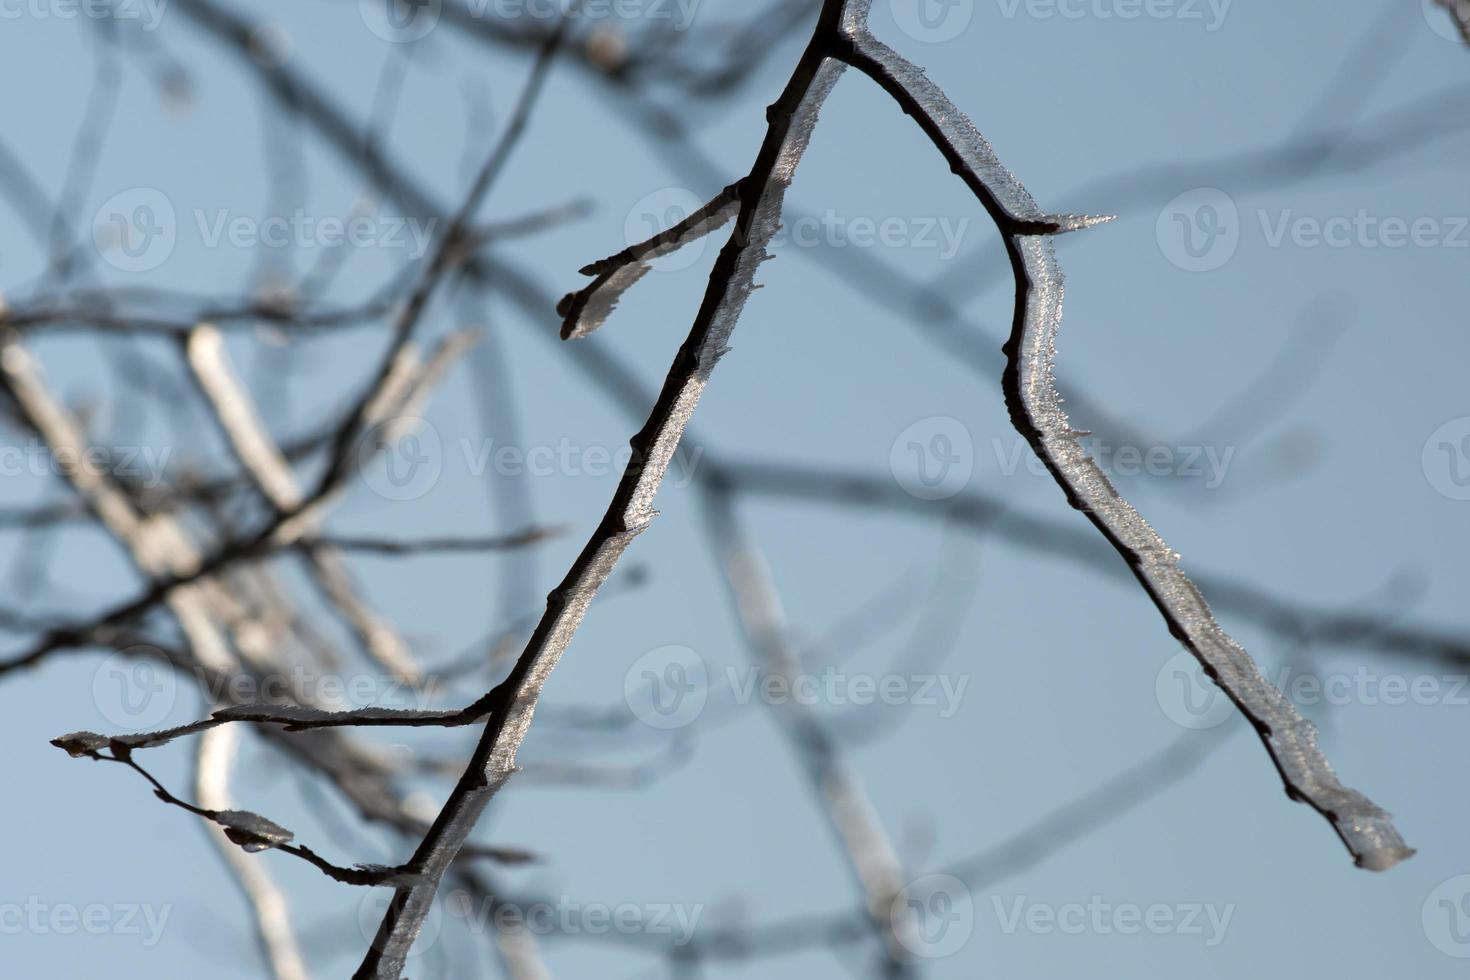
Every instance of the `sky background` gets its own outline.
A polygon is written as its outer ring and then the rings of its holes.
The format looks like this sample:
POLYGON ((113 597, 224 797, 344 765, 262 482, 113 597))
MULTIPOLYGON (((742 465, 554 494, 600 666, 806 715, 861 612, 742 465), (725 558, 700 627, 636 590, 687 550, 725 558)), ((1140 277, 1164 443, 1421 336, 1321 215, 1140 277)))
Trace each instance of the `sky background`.
MULTIPOLYGON (((1057 242, 1068 285, 1057 370, 1064 395, 1110 412, 1112 428, 1074 412, 1103 446, 1161 449, 1163 475, 1131 474, 1127 453, 1113 455, 1118 484, 1200 578, 1248 585, 1287 603, 1463 631, 1470 463, 1468 299, 1470 55, 1421 3, 1158 3, 1134 18, 1126 1, 961 0, 928 30, 900 0, 875 0, 873 30, 928 70, 1046 209, 1119 215, 1114 223, 1057 242), (1334 148, 1271 166, 1268 151, 1290 141, 1334 148)), ((1303 645, 1235 609, 1219 618, 1275 678, 1284 665, 1346 695, 1301 698, 1343 780, 1391 810, 1418 856, 1382 876, 1356 870, 1324 820, 1287 800, 1263 747, 1234 716, 1192 731, 1174 640, 1130 579, 943 520, 938 508, 872 509, 751 495, 740 502, 812 672, 949 684, 959 703, 816 707, 858 735, 845 750, 913 880, 944 873, 1170 746, 1217 747, 1199 768, 1116 820, 1082 809, 1086 832, 956 896, 961 918, 922 969, 933 980, 997 976, 1461 976, 1470 953, 1469 688, 1444 664, 1330 643, 1303 645), (1043 917, 1076 906, 1213 910, 1226 925, 1122 935, 1108 915, 1071 932, 1009 922, 1017 903, 1043 917)), ((855 471, 924 494, 910 442, 947 452, 950 489, 999 499, 1008 513, 1091 530, 1023 450, 1005 414, 994 357, 1010 319, 1011 286, 986 215, 910 121, 863 77, 849 72, 829 100, 788 202, 819 221, 779 245, 694 418, 689 453, 855 471), (874 262, 956 305, 969 363, 936 338, 946 325, 874 298, 874 262)), ((699 495, 676 468, 657 500, 662 515, 624 558, 642 581, 619 580, 593 609, 548 687, 521 762, 659 763, 661 778, 637 791, 539 785, 531 772, 496 798, 477 837, 544 855, 536 866, 496 874, 513 887, 595 908, 679 909, 708 925, 760 924, 855 906, 857 892, 772 709, 723 682, 751 662, 704 530, 699 495), (638 679, 673 647, 713 679, 703 712, 672 732, 639 721, 638 679), (591 707, 629 722, 604 736, 567 731, 566 718, 591 707), (666 766, 674 740, 693 755, 666 766)), ((125 727, 105 651, 85 651, 0 684, 9 791, 0 813, 0 953, 13 975, 54 977, 259 976, 246 910, 198 825, 121 767, 70 761, 46 741, 66 731, 125 727), (64 935, 66 909, 102 906, 97 933, 64 935)), ((403 494, 368 466, 329 525, 340 535, 494 534, 515 481, 562 535, 511 564, 489 555, 353 561, 364 587, 431 663, 444 663, 514 615, 536 612, 604 512, 618 475, 603 462, 642 424, 575 370, 550 311, 536 319, 500 297, 434 306, 425 338, 473 325, 489 338, 435 393, 421 432, 428 473, 403 494), (487 442, 527 452, 567 447, 573 462, 522 476, 476 465, 487 442), (514 401, 516 424, 487 415, 475 388, 494 382, 514 401)), ((165 5, 147 39, 101 87, 117 100, 79 216, 87 249, 99 216, 163 196, 177 241, 155 268, 131 272, 113 248, 92 260, 101 283, 233 296, 273 261, 302 274, 324 249, 255 249, 205 234, 221 214, 256 222, 281 203, 317 220, 349 213, 365 186, 309 129, 284 123, 235 56, 165 5), (157 79, 168 58, 188 70, 189 98, 166 98, 157 79)), ((580 200, 586 216, 494 248, 554 298, 584 282, 577 269, 747 170, 808 26, 804 20, 731 99, 671 105, 716 174, 632 128, 618 91, 566 63, 555 69, 526 137, 480 213, 494 221, 580 200)), ((530 58, 461 41, 441 24, 415 47, 383 40, 354 2, 263 2, 233 7, 277 26, 278 53, 363 119, 385 72, 407 67, 391 131, 391 155, 447 203, 458 200, 513 106, 530 58)), ((0 4, 0 135, 52 197, 60 193, 94 80, 95 30, 58 5, 0 4)), ((99 444, 168 454, 169 474, 224 458, 196 407, 122 410, 135 395, 91 337, 57 335, 32 344, 57 391, 92 414, 99 444)), ((368 377, 385 337, 379 326, 279 346, 241 330, 230 345, 279 436, 312 431, 368 377)), ((119 549, 92 530, 0 538, 11 605, 75 616, 120 602, 140 587, 119 549)), ((618 357, 652 395, 688 329, 723 235, 659 264, 588 343, 618 357)), ((354 823, 338 800, 318 809, 287 765, 249 739, 234 794, 337 862, 402 860, 404 845, 354 823)), ((318 976, 347 976, 360 958, 374 899, 279 854, 261 856, 293 901, 318 976)), ((544 941, 553 976, 659 976, 664 962, 633 945, 585 935, 544 941)), ((710 966, 718 978, 839 976, 872 960, 866 945, 710 966)), ((0 289, 17 306, 35 289, 45 258, 8 203, 0 208, 0 289)), ((485 938, 455 928, 456 905, 410 975, 484 976, 485 938)), ((381 240, 351 253, 330 298, 360 302, 417 255, 381 240)), ((25 464, 3 474, 0 502, 9 507, 65 499, 65 487, 25 464)), ((476 733, 411 731, 380 740, 427 756, 467 751, 476 733)), ((154 772, 177 792, 189 787, 189 748, 176 744, 151 756, 154 772)), ((149 724, 184 722, 204 709, 192 691, 168 689, 149 724)), ((690 34, 753 16, 746 4, 704 0, 690 34)), ((173 348, 150 340, 133 348, 152 363, 177 364, 173 348)), ((457 705, 484 688, 480 677, 442 693, 457 705)), ((402 697, 369 680, 372 699, 402 697)))

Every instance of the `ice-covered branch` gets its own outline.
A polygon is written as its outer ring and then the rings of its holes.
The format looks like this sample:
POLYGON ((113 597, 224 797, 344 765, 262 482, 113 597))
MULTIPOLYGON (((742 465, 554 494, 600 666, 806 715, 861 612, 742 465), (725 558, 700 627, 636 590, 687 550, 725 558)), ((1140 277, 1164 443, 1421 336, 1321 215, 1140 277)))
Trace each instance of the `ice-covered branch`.
POLYGON ((1330 821, 1360 867, 1384 871, 1412 855, 1385 812, 1361 794, 1343 786, 1318 747, 1315 729, 1267 679, 1246 652, 1219 626, 1198 590, 1179 567, 1179 557, 1119 494, 1083 447, 1063 408, 1052 377, 1064 284, 1049 235, 1085 227, 1097 219, 1058 217, 1043 212, 1022 185, 1003 166, 969 119, 917 68, 866 31, 866 12, 872 0, 851 0, 847 25, 853 41, 849 61, 879 84, 912 117, 987 210, 1005 238, 1016 281, 1017 300, 1004 383, 1013 422, 1060 484, 1071 504, 1088 516, 1122 555, 1162 613, 1172 633, 1186 645, 1257 730, 1283 778, 1289 796, 1311 806, 1330 821))
POLYGON ((566 295, 557 305, 557 313, 563 317, 562 339, 580 338, 593 332, 605 322, 621 297, 650 271, 653 260, 677 251, 686 245, 716 231, 736 216, 740 208, 741 192, 739 182, 724 188, 716 197, 681 221, 643 242, 635 244, 614 255, 582 267, 580 273, 595 277, 594 281, 577 292, 566 295))
POLYGON ((767 135, 748 178, 741 182, 741 201, 734 234, 717 259, 700 312, 676 358, 645 427, 631 441, 634 462, 624 473, 609 510, 560 586, 550 594, 545 614, 508 678, 491 695, 496 698, 491 719, 463 777, 413 860, 420 876, 394 896, 372 948, 356 975, 361 978, 398 978, 444 873, 493 794, 515 769, 515 755, 528 730, 542 687, 571 640, 592 599, 634 537, 647 528, 655 515, 652 501, 692 413, 754 286, 755 275, 778 228, 784 195, 807 145, 819 110, 843 69, 828 53, 842 3, 827 0, 813 38, 780 99, 769 110, 767 135))

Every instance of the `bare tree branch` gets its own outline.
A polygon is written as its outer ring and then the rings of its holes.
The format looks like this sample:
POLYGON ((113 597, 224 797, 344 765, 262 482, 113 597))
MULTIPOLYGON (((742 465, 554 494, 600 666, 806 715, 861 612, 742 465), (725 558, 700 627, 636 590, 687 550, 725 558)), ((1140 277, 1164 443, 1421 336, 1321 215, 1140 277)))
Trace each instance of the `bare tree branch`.
MULTIPOLYGON (((1315 729, 1263 675, 1247 653, 1219 627, 1200 593, 1179 568, 1178 557, 1119 494, 1083 448, 1063 409, 1051 375, 1061 314, 1062 276, 1047 236, 1067 227, 1041 211, 1019 182, 1005 170, 981 135, 923 73, 857 25, 851 62, 886 90, 920 126, 986 208, 1005 237, 1017 285, 1017 304, 1004 387, 1015 425, 1056 478, 1072 505, 1086 514, 1121 553, 1158 606, 1172 632, 1199 658, 1209 675, 1254 724, 1283 777, 1289 796, 1312 806, 1332 824, 1360 867, 1383 871, 1412 855, 1386 814, 1364 796, 1342 786, 1317 745, 1315 729)), ((871 0, 857 0, 856 7, 865 11, 871 0)))

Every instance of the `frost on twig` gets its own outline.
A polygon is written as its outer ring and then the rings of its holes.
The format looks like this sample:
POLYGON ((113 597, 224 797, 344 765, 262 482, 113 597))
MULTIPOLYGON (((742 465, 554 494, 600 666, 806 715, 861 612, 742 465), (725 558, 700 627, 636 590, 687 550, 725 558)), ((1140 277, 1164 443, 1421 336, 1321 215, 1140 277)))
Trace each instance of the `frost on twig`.
POLYGON ((122 764, 135 771, 153 786, 155 796, 166 804, 188 811, 220 827, 227 839, 249 853, 278 850, 305 860, 333 879, 346 884, 376 886, 397 880, 405 874, 405 869, 362 864, 349 868, 335 865, 304 845, 293 843, 295 834, 273 821, 254 812, 234 809, 214 809, 189 803, 171 793, 155 776, 136 761, 125 739, 112 739, 86 732, 80 732, 53 740, 53 744, 65 750, 72 756, 122 764))
POLYGON ((293 732, 330 728, 357 727, 460 727, 481 720, 488 712, 487 699, 483 698, 466 708, 457 710, 427 711, 370 707, 333 712, 297 705, 235 705, 219 709, 208 718, 185 725, 159 731, 129 735, 107 736, 85 731, 72 733, 53 740, 53 744, 74 756, 89 755, 101 748, 122 752, 160 747, 178 739, 237 722, 276 725, 293 732))
POLYGON ((593 598, 633 539, 652 523, 654 497, 705 386, 754 287, 756 273, 779 226, 785 192, 806 149, 820 108, 844 69, 827 51, 841 3, 827 0, 815 35, 778 102, 768 112, 768 132, 749 178, 741 183, 736 229, 717 260, 700 312, 674 361, 645 427, 630 441, 636 462, 625 471, 606 515, 561 584, 549 597, 546 612, 507 679, 489 694, 495 710, 466 771, 412 861, 419 875, 398 888, 358 977, 399 978, 443 876, 494 793, 515 770, 515 756, 529 728, 542 688, 571 640, 593 598))
POLYGON ((1063 279, 1049 235, 1088 226, 1094 219, 1059 218, 1044 213, 1021 184, 1005 169, 976 128, 920 70, 871 35, 865 25, 870 0, 851 0, 847 25, 852 34, 851 64, 871 77, 917 122, 990 213, 1006 240, 1020 296, 1007 349, 1009 364, 1003 383, 1013 422, 1058 481, 1072 505, 1087 515, 1126 559, 1170 626, 1257 730, 1281 774, 1290 798, 1309 804, 1329 820, 1360 867, 1383 871, 1412 855, 1385 812, 1361 794, 1343 786, 1317 745, 1316 730, 1267 679, 1247 653, 1217 624, 1203 597, 1179 567, 1178 556, 1120 495, 1078 441, 1053 380, 1056 337, 1061 318, 1063 279))
POLYGON ((650 271, 652 260, 674 253, 688 244, 716 231, 736 216, 740 209, 740 186, 738 182, 726 187, 711 201, 678 223, 643 242, 633 245, 614 255, 583 267, 580 272, 597 278, 580 291, 566 295, 557 305, 557 313, 565 319, 560 333, 563 340, 584 337, 601 326, 624 294, 650 271))
MULTIPOLYGON (((399 869, 339 869, 294 843, 289 832, 263 817, 232 808, 224 784, 197 787, 197 806, 174 799, 153 780, 157 795, 219 825, 217 836, 250 850, 285 850, 357 883, 392 883, 397 890, 359 976, 397 977, 442 878, 453 861, 480 853, 467 839, 491 795, 511 774, 544 684, 624 550, 652 521, 654 495, 748 298, 820 106, 846 63, 873 76, 926 131, 996 219, 1015 265, 1019 298, 1007 391, 1015 418, 1077 504, 1087 510, 1135 568, 1179 633, 1207 664, 1232 664, 1260 679, 1242 650, 1216 651, 1178 624, 1192 589, 1174 567, 1153 567, 1164 547, 1135 514, 1107 512, 1108 493, 1076 446, 1050 379, 1050 355, 1062 291, 1048 236, 1092 226, 1105 218, 1043 214, 999 163, 974 129, 920 73, 866 34, 867 0, 823 0, 816 32, 779 101, 769 109, 767 135, 750 173, 694 215, 652 239, 582 270, 596 280, 561 303, 564 337, 584 336, 603 322, 623 293, 646 273, 650 261, 736 220, 736 229, 721 253, 700 311, 656 401, 607 376, 626 405, 629 390, 644 427, 633 439, 634 458, 601 522, 547 603, 546 612, 506 680, 464 711, 394 713, 379 709, 331 714, 314 705, 227 707, 202 722, 163 732, 115 738, 80 733, 57 740, 68 752, 135 766, 133 752, 201 732, 201 760, 236 732, 226 722, 255 721, 266 739, 327 775, 363 813, 423 842, 399 869), (432 825, 393 789, 393 770, 333 728, 374 725, 465 725, 490 719, 460 780, 432 825)), ((404 415, 426 380, 410 337, 436 291, 463 272, 483 288, 490 279, 523 304, 528 291, 501 260, 479 251, 495 234, 472 221, 480 198, 505 157, 496 150, 395 325, 394 340, 380 371, 343 422, 316 439, 329 447, 323 477, 309 493, 297 482, 290 460, 305 458, 272 443, 210 330, 194 330, 189 353, 216 414, 248 476, 211 481, 224 489, 179 496, 219 520, 218 507, 252 482, 274 506, 270 526, 205 555, 197 545, 146 565, 152 589, 97 621, 104 629, 58 630, 46 644, 106 641, 163 599, 175 604, 197 590, 203 618, 220 620, 220 649, 239 647, 251 670, 263 667, 240 641, 242 614, 224 605, 232 576, 291 549, 315 563, 324 592, 371 649, 384 638, 347 578, 330 568, 333 553, 351 550, 385 556, 498 548, 513 539, 447 539, 407 542, 322 537, 325 510, 344 492, 358 440, 381 419, 404 415)), ((902 864, 825 730, 808 711, 785 711, 782 716, 868 901, 854 936, 890 929, 889 900, 903 881, 902 864)), ((766 654, 768 669, 789 674, 800 666, 769 577, 737 528, 718 544, 752 647, 766 654)), ((1261 711, 1252 715, 1296 794, 1321 791, 1300 775, 1332 777, 1319 757, 1282 761, 1281 728, 1261 711)), ((261 65, 293 110, 320 127, 333 110, 278 66, 261 65)), ((426 196, 396 183, 384 159, 364 150, 361 162, 387 193, 425 202, 426 196)), ((1008 850, 1034 856, 1063 836, 1053 823, 1008 850)), ((205 0, 181 0, 197 20, 228 30, 231 20, 205 0)), ((325 125, 329 141, 350 157, 357 152, 356 128, 325 125)), ((1245 707, 1259 707, 1239 679, 1217 671, 1245 707)), ((110 506, 108 488, 80 488, 89 507, 110 506)), ((905 976, 907 958, 896 949, 883 975, 905 976)), ((276 635, 290 638, 289 615, 267 608, 260 619, 288 623, 276 635)), ((1091 822, 1108 809, 1089 798, 1079 807, 1091 822)), ((135 523, 152 519, 145 499, 134 514, 114 514, 135 523)), ((413 666, 399 657, 374 651, 379 663, 413 666)), ((525 112, 518 110, 504 147, 523 127, 525 112)), ((569 352, 581 364, 601 363, 583 349, 569 352)), ((166 335, 187 338, 191 328, 169 323, 166 335)), ((532 296, 538 313, 551 308, 550 297, 532 296)), ((23 414, 46 421, 34 398, 23 414)), ((1110 567, 1123 574, 1126 565, 1105 554, 1110 567)), ((511 975, 537 973, 534 962, 511 975)), ((493 882, 475 894, 495 895, 493 882)))

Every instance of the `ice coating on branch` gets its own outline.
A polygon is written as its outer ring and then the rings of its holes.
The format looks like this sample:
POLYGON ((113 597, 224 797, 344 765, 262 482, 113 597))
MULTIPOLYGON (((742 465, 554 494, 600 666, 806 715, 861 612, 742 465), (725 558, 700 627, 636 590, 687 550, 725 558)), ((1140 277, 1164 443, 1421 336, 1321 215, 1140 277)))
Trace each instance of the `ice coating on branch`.
MULTIPOLYGON (((494 711, 464 775, 414 857, 419 877, 397 890, 359 976, 399 978, 445 871, 460 851, 488 801, 516 769, 515 757, 532 721, 543 686, 567 648, 591 602, 633 539, 650 525, 656 515, 653 500, 714 367, 727 348, 730 334, 755 287, 754 277, 779 226, 785 191, 807 146, 821 106, 846 66, 812 47, 806 52, 781 98, 768 111, 768 134, 750 176, 738 183, 738 207, 717 202, 700 211, 716 221, 728 206, 738 215, 736 230, 717 260, 701 310, 672 365, 646 425, 630 441, 634 461, 624 473, 606 515, 559 586, 548 596, 547 609, 510 674, 486 699, 494 711)), ((564 316, 574 299, 563 300, 564 316)))
POLYGON ((216 711, 208 718, 165 730, 125 735, 106 736, 84 731, 68 734, 52 740, 52 744, 77 757, 91 755, 105 748, 120 755, 136 750, 153 748, 233 722, 281 725, 288 731, 349 727, 457 727, 471 724, 483 718, 486 712, 484 698, 462 709, 450 710, 420 710, 387 708, 374 706, 340 711, 330 711, 297 705, 255 704, 230 706, 216 711))
POLYGON ((79 731, 58 737, 52 740, 52 744, 62 749, 74 758, 86 757, 108 747, 109 742, 108 738, 95 733, 84 731, 79 731))
POLYGON ((223 828, 226 836, 233 842, 252 853, 271 849, 290 842, 295 838, 292 833, 270 820, 251 811, 227 810, 218 812, 214 816, 213 820, 223 828))
MULTIPOLYGON (((874 78, 917 122, 989 210, 1008 239, 1022 300, 1006 350, 1011 362, 1005 377, 1006 398, 1016 427, 1050 469, 1072 504, 1090 518, 1126 559, 1172 629, 1256 729, 1281 774, 1289 797, 1309 804, 1330 821, 1360 867, 1383 871, 1412 855, 1386 813, 1365 796, 1342 785, 1317 744, 1316 728, 1266 679, 1250 656, 1219 626, 1204 599, 1179 566, 1179 557, 1114 487, 1079 442, 1052 376, 1062 312, 1063 278, 1050 235, 1100 223, 1094 218, 1046 216, 1020 182, 1001 164, 986 140, 923 72, 869 34, 863 20, 849 22, 855 52, 851 63, 874 78)), ((868 8, 867 0, 850 5, 849 14, 868 8)))
POLYGON ((581 290, 567 295, 558 303, 557 312, 565 319, 560 333, 563 340, 584 337, 601 326, 616 306, 619 299, 651 270, 651 261, 677 251, 686 245, 717 230, 737 215, 740 206, 739 183, 725 187, 715 198, 680 222, 650 239, 633 245, 610 257, 587 265, 580 270, 582 274, 596 276, 595 280, 581 290))

